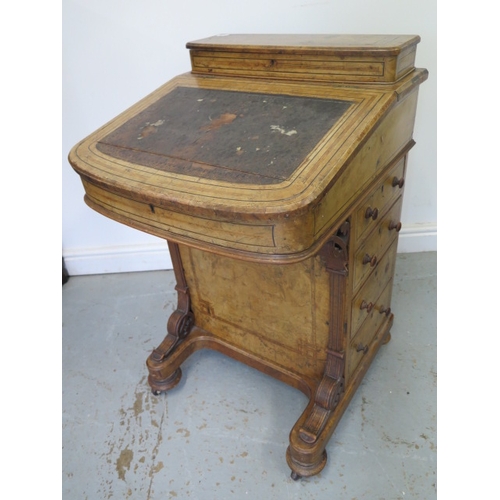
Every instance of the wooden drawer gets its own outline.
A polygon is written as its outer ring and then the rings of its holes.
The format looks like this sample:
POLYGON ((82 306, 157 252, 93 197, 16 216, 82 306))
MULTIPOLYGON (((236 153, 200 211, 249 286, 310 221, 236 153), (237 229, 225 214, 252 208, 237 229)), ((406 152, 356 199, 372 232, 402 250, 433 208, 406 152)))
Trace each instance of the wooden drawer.
POLYGON ((355 291, 377 266, 379 261, 392 242, 397 238, 401 212, 402 202, 402 197, 400 197, 389 210, 380 220, 378 225, 365 242, 359 248, 356 252, 354 257, 353 272, 353 287, 355 291))
POLYGON ((225 34, 186 43, 190 51, 192 72, 196 74, 223 75, 233 75, 257 78, 310 81, 345 82, 377 82, 384 83, 395 82, 414 68, 416 46, 421 39, 417 36, 385 36, 386 42, 380 42, 381 36, 364 36, 366 41, 362 51, 352 45, 352 36, 332 35, 294 35, 297 45, 290 45, 291 36, 287 35, 225 34), (324 42, 329 39, 337 45, 333 48, 324 42), (257 44, 263 44, 267 48, 263 52, 257 44))
MULTIPOLYGON (((390 315, 382 314, 375 312, 366 319, 357 333, 350 341, 347 348, 346 369, 346 380, 349 380, 363 358, 370 350, 372 341, 375 335, 382 325, 389 319, 390 315)), ((379 303, 389 307, 392 293, 392 279, 386 286, 379 298, 379 303)))
POLYGON ((405 157, 403 157, 393 166, 385 176, 384 179, 371 193, 356 212, 354 216, 353 226, 354 237, 356 241, 360 241, 369 231, 375 227, 380 217, 382 217, 387 209, 401 193, 404 184, 405 164, 405 157))
POLYGON ((358 330, 365 320, 373 319, 373 315, 384 314, 389 306, 387 301, 381 299, 380 295, 394 274, 396 256, 397 244, 395 240, 389 249, 383 257, 372 274, 362 287, 352 302, 351 323, 351 338, 355 336, 358 330))

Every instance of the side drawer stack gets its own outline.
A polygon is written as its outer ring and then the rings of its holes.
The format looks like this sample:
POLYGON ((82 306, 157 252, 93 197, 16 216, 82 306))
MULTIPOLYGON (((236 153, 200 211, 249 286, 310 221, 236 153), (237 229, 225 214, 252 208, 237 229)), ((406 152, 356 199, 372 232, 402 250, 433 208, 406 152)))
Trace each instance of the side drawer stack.
POLYGON ((400 218, 402 206, 406 156, 389 166, 379 182, 366 197, 352 216, 351 263, 352 295, 350 325, 350 334, 347 340, 346 365, 346 381, 350 379, 362 360, 364 355, 368 352, 377 333, 393 317, 390 306, 397 248, 398 233, 401 228, 400 218))

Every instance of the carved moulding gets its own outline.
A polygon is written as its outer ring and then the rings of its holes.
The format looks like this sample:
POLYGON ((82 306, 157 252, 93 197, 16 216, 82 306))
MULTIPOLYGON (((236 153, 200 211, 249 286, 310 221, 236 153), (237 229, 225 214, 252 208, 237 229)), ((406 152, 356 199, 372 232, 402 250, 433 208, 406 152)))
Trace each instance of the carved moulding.
POLYGON ((174 270, 176 281, 176 285, 175 289, 178 295, 178 301, 177 308, 170 316, 167 323, 167 334, 165 338, 159 346, 155 348, 147 360, 147 365, 149 372, 148 381, 154 394, 158 394, 174 387, 179 383, 182 375, 181 368, 177 367, 172 373, 168 373, 168 359, 169 355, 174 349, 190 332, 194 325, 194 316, 191 310, 191 300, 181 260, 178 244, 168 241, 168 245, 174 270))
POLYGON ((315 475, 324 468, 327 458, 325 447, 330 436, 323 433, 344 393, 345 341, 347 326, 346 319, 346 284, 348 273, 348 247, 350 223, 347 221, 342 224, 333 237, 329 239, 321 249, 319 253, 325 264, 325 268, 330 274, 330 304, 329 335, 328 344, 326 348, 326 360, 324 374, 315 391, 310 403, 292 431, 290 441, 290 445, 287 450, 287 461, 292 471, 291 477, 296 480, 302 476, 315 475), (308 454, 295 445, 299 441, 308 446, 310 449, 308 454))

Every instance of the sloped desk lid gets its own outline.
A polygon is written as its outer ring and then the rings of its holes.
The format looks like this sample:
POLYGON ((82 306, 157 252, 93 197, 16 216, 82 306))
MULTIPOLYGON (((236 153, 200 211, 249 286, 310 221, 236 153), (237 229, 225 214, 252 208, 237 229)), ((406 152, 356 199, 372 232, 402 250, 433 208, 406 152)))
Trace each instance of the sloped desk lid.
MULTIPOLYGON (((80 142, 70 152, 69 161, 82 179, 86 193, 86 201, 92 208, 116 220, 159 236, 200 247, 207 245, 223 250, 278 255, 304 252, 318 236, 311 228, 312 211, 340 177, 353 158, 393 106, 426 79, 426 70, 415 70, 396 83, 349 85, 187 74, 176 77, 80 142)), ((338 196, 352 196, 339 190, 338 196)))
POLYGON ((396 98, 395 92, 379 92, 368 89, 335 88, 326 86, 308 87, 292 83, 278 86, 273 83, 199 77, 184 75, 174 79, 75 146, 69 156, 70 162, 77 172, 87 180, 134 198, 145 199, 158 206, 175 207, 209 213, 215 209, 221 214, 247 213, 256 216, 292 212, 306 207, 327 187, 349 157, 396 98))

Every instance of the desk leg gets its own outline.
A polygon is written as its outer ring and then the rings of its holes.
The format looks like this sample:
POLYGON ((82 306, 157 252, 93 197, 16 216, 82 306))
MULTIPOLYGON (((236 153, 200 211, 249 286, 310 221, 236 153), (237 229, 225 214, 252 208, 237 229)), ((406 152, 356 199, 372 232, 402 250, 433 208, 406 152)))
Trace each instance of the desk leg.
POLYGON ((178 303, 177 308, 168 319, 167 326, 167 335, 161 344, 153 350, 147 361, 147 365, 149 372, 148 381, 154 394, 158 394, 174 387, 178 384, 181 378, 182 374, 180 367, 172 367, 169 358, 179 344, 190 332, 194 325, 194 317, 191 310, 191 300, 181 260, 178 244, 170 242, 168 242, 169 249, 176 279, 176 290, 178 294, 178 303))
POLYGON ((320 472, 325 466, 327 459, 325 447, 331 435, 325 430, 331 426, 336 415, 335 411, 344 393, 345 339, 347 330, 346 315, 346 298, 348 261, 349 222, 345 222, 331 239, 321 248, 320 254, 325 263, 326 270, 330 273, 330 314, 329 323, 330 327, 328 344, 326 350, 326 362, 323 376, 319 382, 310 403, 292 431, 290 439, 290 445, 287 451, 287 461, 292 471, 291 477, 295 480, 303 476, 311 476, 320 472))

